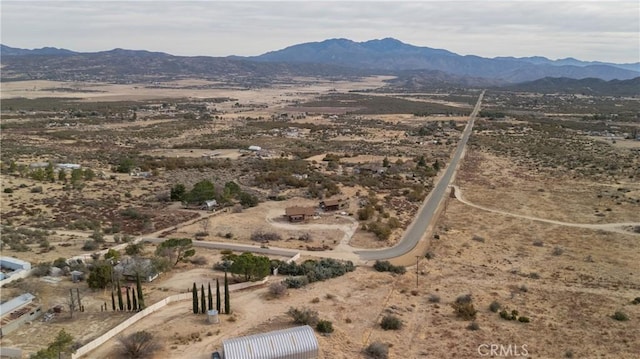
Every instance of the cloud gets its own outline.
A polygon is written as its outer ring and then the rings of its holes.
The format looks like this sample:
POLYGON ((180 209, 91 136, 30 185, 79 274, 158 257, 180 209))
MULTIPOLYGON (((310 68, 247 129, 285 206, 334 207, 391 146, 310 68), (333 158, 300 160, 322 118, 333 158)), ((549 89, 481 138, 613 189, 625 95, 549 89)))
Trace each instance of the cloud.
POLYGON ((394 37, 414 45, 444 48, 463 54, 475 54, 485 56, 526 56, 539 55, 557 58, 570 56, 588 60, 619 61, 640 61, 640 4, 636 1, 572 1, 554 2, 532 1, 449 1, 392 2, 298 1, 294 2, 204 1, 70 1, 2 1, 2 42, 11 46, 32 48, 46 46, 64 47, 80 51, 99 51, 117 47, 158 51, 184 55, 254 55, 299 43, 339 37, 362 41, 375 38, 394 37))

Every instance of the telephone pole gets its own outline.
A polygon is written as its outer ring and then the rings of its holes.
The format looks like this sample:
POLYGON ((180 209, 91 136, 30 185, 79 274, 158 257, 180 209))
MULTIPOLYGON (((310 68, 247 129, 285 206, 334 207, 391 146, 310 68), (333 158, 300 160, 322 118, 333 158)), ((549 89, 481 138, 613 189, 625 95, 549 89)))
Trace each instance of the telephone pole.
POLYGON ((421 256, 416 255, 416 289, 418 289, 419 285, 419 269, 418 264, 419 266, 419 260, 421 256))

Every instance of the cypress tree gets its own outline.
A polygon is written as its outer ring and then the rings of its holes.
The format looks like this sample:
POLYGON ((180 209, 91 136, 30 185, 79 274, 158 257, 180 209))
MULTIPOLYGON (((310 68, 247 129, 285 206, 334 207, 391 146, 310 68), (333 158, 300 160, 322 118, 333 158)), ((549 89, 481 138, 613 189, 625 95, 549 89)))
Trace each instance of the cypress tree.
POLYGON ((230 307, 229 288, 228 283, 227 272, 225 271, 224 285, 225 295, 224 302, 225 308, 225 312, 226 314, 230 314, 230 307))
POLYGON ((206 313, 206 300, 204 288, 204 286, 202 283, 201 288, 201 312, 202 314, 206 313))
POLYGON ((208 283, 208 310, 212 310, 213 308, 213 300, 211 288, 210 283, 208 283))
POLYGON ((144 309, 146 307, 144 302, 144 298, 139 275, 137 275, 136 278, 137 293, 138 299, 138 305, 140 310, 144 309))
POLYGON ((132 306, 134 311, 138 311, 138 305, 136 293, 135 288, 132 288, 132 306))
POLYGON ((219 314, 221 310, 221 296, 220 289, 219 280, 220 279, 216 278, 216 308, 219 314))
POLYGON ((114 293, 113 286, 111 292, 112 309, 114 312, 116 309, 115 298, 114 293))
POLYGON ((119 281, 117 283, 117 290, 118 302, 119 310, 121 311, 125 310, 124 309, 122 294, 121 287, 119 281))
POLYGON ((192 294, 193 304, 192 302, 193 308, 192 306, 194 315, 195 314, 198 314, 199 310, 198 309, 198 296, 195 282, 194 281, 192 290, 192 294))
POLYGON ((129 287, 126 287, 126 291, 127 309, 129 311, 131 311, 132 308, 130 296, 130 291, 129 287))

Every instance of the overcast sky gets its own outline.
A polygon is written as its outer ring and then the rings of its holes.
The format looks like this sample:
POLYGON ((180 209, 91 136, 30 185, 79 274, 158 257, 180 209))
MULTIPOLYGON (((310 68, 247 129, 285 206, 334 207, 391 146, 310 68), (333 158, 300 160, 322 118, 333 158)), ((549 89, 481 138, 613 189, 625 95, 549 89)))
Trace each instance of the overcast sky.
POLYGON ((19 48, 59 47, 79 51, 99 51, 120 48, 160 51, 178 55, 207 55, 211 56, 256 55, 304 42, 320 41, 330 38, 346 38, 358 41, 390 37, 415 45, 446 49, 463 55, 472 54, 486 57, 507 56, 545 56, 553 59, 569 57, 612 62, 640 62, 640 5, 639 1, 506 1, 416 1, 412 2, 326 1, 322 2, 300 1, 287 2, 241 1, 2 1, 1 5, 1 43, 19 48))

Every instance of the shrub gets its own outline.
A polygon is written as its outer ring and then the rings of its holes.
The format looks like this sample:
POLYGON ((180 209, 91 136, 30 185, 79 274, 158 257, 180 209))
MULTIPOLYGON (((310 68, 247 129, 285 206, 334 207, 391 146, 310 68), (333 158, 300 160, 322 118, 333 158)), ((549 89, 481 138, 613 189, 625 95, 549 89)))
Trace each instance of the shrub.
POLYGON ((372 342, 365 350, 365 354, 369 356, 370 358, 375 359, 387 359, 388 357, 388 353, 389 349, 388 345, 385 344, 380 342, 372 342))
POLYGON ((480 329, 479 324, 477 322, 473 321, 467 326, 468 331, 469 330, 475 331, 480 329))
POLYGON ((406 268, 402 266, 396 266, 387 261, 381 261, 377 260, 374 265, 373 267, 376 271, 381 272, 390 272, 399 274, 403 274, 406 273, 406 268))
POLYGON ((433 259, 434 257, 435 259, 435 254, 433 252, 429 251, 425 254, 425 258, 429 260, 433 259))
POLYGON ((275 282, 277 283, 272 283, 269 287, 269 293, 272 297, 277 298, 281 297, 287 294, 287 292, 288 286, 282 282, 275 282))
POLYGON ((296 288, 301 288, 307 285, 309 282, 308 278, 305 276, 300 276, 298 277, 290 277, 286 278, 283 282, 288 288, 293 288, 298 289, 296 288))
POLYGON ((87 240, 82 247, 82 250, 89 251, 95 250, 99 247, 97 243, 93 240, 87 240))
POLYGON ((32 270, 31 274, 37 277, 40 277, 48 275, 51 266, 50 263, 40 263, 32 270))
POLYGON ((42 186, 38 186, 31 188, 30 192, 33 193, 42 193, 43 191, 43 190, 42 186))
POLYGON ((563 254, 564 250, 564 249, 558 246, 557 246, 553 248, 552 254, 555 256, 559 256, 563 254))
POLYGON ((533 242, 533 246, 539 247, 543 247, 544 246, 543 241, 539 240, 537 240, 533 242))
POLYGON ((475 236, 472 236, 472 240, 483 243, 485 242, 485 239, 482 237, 477 235, 473 235, 475 236))
POLYGON ((463 295, 458 297, 455 302, 451 304, 457 317, 458 317, 464 320, 471 320, 475 318, 477 311, 474 307, 472 301, 471 295, 467 294, 468 295, 463 295))
POLYGON ((490 305, 489 308, 491 312, 497 313, 500 308, 501 308, 501 304, 497 301, 493 301, 490 305))
POLYGON ((191 259, 191 263, 195 265, 207 265, 208 263, 208 261, 206 257, 202 256, 198 256, 191 259))
POLYGON ((3 191, 5 193, 13 193, 13 189, 11 188, 4 188, 3 191))
POLYGON ((625 313, 621 311, 616 311, 611 317, 616 320, 619 321, 628 321, 629 319, 628 315, 625 313))
POLYGON ((530 319, 529 318, 524 316, 520 316, 518 319, 519 322, 525 323, 529 323, 530 321, 530 319))
POLYGON ((151 333, 144 331, 139 331, 124 337, 117 338, 121 346, 120 351, 121 355, 126 358, 143 358, 152 357, 155 352, 161 349, 162 345, 155 339, 151 333))
POLYGON ((401 329, 402 325, 402 323, 401 319, 393 315, 386 315, 382 320, 380 324, 382 329, 387 330, 397 330, 401 329))
POLYGON ((287 313, 293 320, 297 324, 308 325, 315 326, 319 321, 318 312, 308 308, 298 308, 290 307, 287 313))
POLYGON ((635 305, 636 305, 640 304, 640 297, 636 297, 631 303, 635 305))
POLYGON ((431 294, 428 299, 429 302, 434 303, 439 303, 441 299, 438 295, 432 294, 431 294))
POLYGON ((316 326, 316 330, 320 333, 327 333, 325 334, 332 333, 334 330, 331 321, 324 320, 320 320, 317 324, 316 326))
POLYGON ((277 241, 282 240, 282 237, 277 233, 271 232, 267 232, 257 231, 252 233, 250 239, 254 241, 264 243, 264 242, 277 241))

